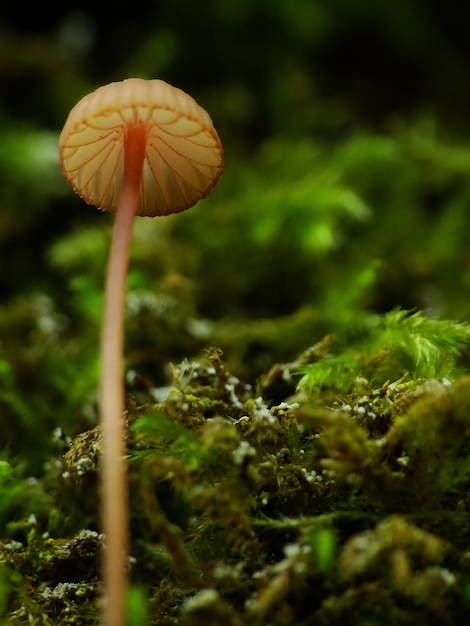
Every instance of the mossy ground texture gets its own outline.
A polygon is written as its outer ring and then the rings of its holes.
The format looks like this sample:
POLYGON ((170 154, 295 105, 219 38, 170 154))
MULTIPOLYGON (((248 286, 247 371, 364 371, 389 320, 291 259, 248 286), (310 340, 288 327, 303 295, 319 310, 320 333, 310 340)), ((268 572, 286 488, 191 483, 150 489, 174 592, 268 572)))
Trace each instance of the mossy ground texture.
MULTIPOLYGON (((129 624, 187 625, 218 624, 288 625, 385 624, 462 624, 470 609, 469 495, 470 377, 462 376, 453 382, 441 376, 437 360, 434 364, 438 378, 420 378, 405 374, 394 380, 371 380, 379 366, 363 350, 374 343, 372 333, 354 352, 362 363, 360 375, 333 353, 334 340, 329 336, 291 363, 276 365, 252 387, 230 373, 219 349, 209 348, 201 358, 174 365, 166 387, 153 387, 147 379, 134 380, 135 394, 130 393, 127 414, 131 502, 131 592, 129 598, 129 624), (268 400, 278 385, 292 392, 280 403, 268 400), (324 370, 337 359, 343 364, 329 381, 324 370), (315 382, 321 369, 322 383, 315 382)), ((2 492, 37 512, 7 525, 9 537, 1 542, 3 605, 9 612, 8 624, 98 624, 99 566, 104 540, 97 527, 96 516, 101 437, 99 426, 63 443, 63 454, 50 459, 44 477, 38 481, 18 479, 7 462, 2 462, 2 492), (58 530, 77 529, 67 537, 58 530)), ((417 314, 393 313, 402 343, 391 342, 379 365, 387 374, 400 373, 403 355, 416 339, 407 333, 420 319, 423 341, 433 322, 417 314)), ((446 348, 427 343, 447 366, 465 344, 464 326, 448 324, 446 348)))

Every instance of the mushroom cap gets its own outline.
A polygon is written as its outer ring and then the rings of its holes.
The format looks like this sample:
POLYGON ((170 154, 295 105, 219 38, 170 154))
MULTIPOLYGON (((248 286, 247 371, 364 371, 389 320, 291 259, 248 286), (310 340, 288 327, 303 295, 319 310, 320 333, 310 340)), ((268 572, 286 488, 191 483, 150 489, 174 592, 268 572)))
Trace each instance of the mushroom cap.
POLYGON ((111 212, 117 211, 124 166, 124 140, 127 130, 134 125, 145 127, 146 146, 136 215, 154 216, 180 212, 192 206, 207 195, 215 185, 223 170, 224 158, 220 140, 209 115, 191 96, 161 80, 130 79, 103 86, 83 98, 72 108, 59 139, 59 155, 63 174, 74 189, 86 202, 111 212))

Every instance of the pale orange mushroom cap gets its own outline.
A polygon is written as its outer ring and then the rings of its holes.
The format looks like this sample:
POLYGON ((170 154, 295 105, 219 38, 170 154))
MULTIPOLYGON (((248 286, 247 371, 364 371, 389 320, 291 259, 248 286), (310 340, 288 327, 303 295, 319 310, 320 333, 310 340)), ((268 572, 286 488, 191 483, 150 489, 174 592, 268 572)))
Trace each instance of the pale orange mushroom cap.
POLYGON ((207 112, 188 94, 160 80, 148 80, 132 78, 119 82, 111 83, 99 88, 79 101, 71 111, 59 138, 59 154, 63 174, 75 190, 86 202, 108 211, 117 212, 124 165, 124 139, 130 127, 141 126, 145 129, 146 147, 136 215, 154 216, 180 212, 192 206, 207 195, 215 185, 223 170, 224 158, 220 139, 207 112))

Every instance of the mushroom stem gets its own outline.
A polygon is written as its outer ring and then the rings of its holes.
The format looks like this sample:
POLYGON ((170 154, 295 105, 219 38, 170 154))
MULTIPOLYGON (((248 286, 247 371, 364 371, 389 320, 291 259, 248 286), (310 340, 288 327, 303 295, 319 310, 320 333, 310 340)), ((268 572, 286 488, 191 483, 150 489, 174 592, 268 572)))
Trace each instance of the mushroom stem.
POLYGON ((124 140, 124 163, 122 184, 107 269, 101 346, 100 415, 103 428, 103 446, 101 487, 102 491, 101 509, 102 526, 106 539, 103 570, 105 601, 104 610, 104 623, 108 626, 120 626, 124 625, 128 572, 129 539, 128 486, 126 456, 126 433, 124 417, 125 406, 123 353, 124 345, 125 293, 129 253, 133 222, 136 212, 145 154, 146 134, 144 125, 129 125, 124 140))

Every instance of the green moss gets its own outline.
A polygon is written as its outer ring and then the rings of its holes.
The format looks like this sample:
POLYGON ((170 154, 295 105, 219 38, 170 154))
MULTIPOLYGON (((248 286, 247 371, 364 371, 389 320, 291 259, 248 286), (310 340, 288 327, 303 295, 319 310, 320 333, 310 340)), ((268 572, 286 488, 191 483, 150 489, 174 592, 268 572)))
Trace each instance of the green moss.
MULTIPOLYGON (((141 607, 144 624, 246 623, 264 625, 365 623, 406 624, 411 618, 416 624, 453 623, 469 610, 468 504, 470 384, 465 376, 452 383, 433 379, 385 381, 378 388, 355 371, 349 388, 330 405, 332 380, 326 379, 310 398, 301 390, 288 401, 274 404, 229 373, 219 350, 210 349, 204 358, 174 366, 171 383, 158 391, 160 403, 128 404, 128 453, 131 483, 132 579, 140 591, 128 600, 141 607)), ((26 543, 3 549, 5 570, 22 576, 12 584, 8 607, 12 615, 57 615, 67 607, 71 623, 95 624, 100 536, 88 531, 68 540, 28 534, 26 543), (21 586, 37 590, 26 598, 21 586)), ((100 455, 100 429, 79 434, 64 457, 63 489, 78 489, 94 498, 100 455)), ((332 344, 326 341, 308 352, 311 359, 323 358, 332 344)), ((407 337, 409 316, 394 317, 404 325, 400 338, 407 337)), ((294 362, 291 375, 306 357, 306 353, 294 362)), ((454 341, 449 341, 453 359, 458 356, 454 341)), ((448 343, 440 337, 440 358, 448 343)), ((392 349, 385 358, 396 359, 392 349)))

